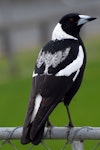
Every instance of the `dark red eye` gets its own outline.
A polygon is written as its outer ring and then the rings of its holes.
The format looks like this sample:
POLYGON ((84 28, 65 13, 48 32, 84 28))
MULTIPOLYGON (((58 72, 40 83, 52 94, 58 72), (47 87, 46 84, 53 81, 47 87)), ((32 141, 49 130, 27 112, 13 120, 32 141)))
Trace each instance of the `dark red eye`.
POLYGON ((74 23, 75 21, 75 19, 73 18, 69 18, 69 22, 74 23))

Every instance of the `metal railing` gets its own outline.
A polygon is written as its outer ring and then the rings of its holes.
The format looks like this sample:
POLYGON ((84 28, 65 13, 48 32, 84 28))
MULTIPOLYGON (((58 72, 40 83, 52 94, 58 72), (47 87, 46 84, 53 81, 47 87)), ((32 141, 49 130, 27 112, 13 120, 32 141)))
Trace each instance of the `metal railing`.
MULTIPOLYGON (((71 127, 73 128, 65 127, 54 127, 54 125, 51 129, 51 132, 46 126, 45 128, 44 135, 44 139, 66 139, 66 143, 63 146, 61 150, 63 150, 67 149, 67 146, 69 143, 72 144, 72 150, 84 150, 84 141, 87 140, 100 140, 100 127, 91 127, 87 126, 83 127, 71 127)), ((0 140, 2 141, 0 147, 1 149, 6 143, 7 145, 7 143, 11 145, 12 149, 17 150, 16 146, 13 143, 12 139, 20 140, 22 133, 22 127, 0 127, 0 140)), ((46 144, 44 141, 41 144, 43 145, 45 149, 50 150, 50 149, 46 144)), ((96 150, 100 145, 100 141, 98 144, 91 150, 96 150)), ((32 146, 27 150, 30 150, 34 147, 32 146)))

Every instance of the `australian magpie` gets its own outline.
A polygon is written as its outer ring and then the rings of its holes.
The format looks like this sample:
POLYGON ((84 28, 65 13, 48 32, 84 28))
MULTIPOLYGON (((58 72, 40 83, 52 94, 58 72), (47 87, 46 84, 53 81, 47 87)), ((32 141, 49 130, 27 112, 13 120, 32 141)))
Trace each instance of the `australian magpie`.
MULTIPOLYGON (((32 76, 32 86, 31 95, 29 101, 28 108, 22 134, 21 143, 24 144, 31 142, 35 145, 39 144, 43 138, 44 128, 50 114, 59 103, 62 102, 64 103, 67 109, 68 113, 69 114, 68 110, 68 106, 73 97, 78 90, 81 84, 83 77, 85 67, 86 63, 86 53, 84 45, 79 35, 80 30, 82 26, 86 23, 95 19, 94 17, 72 13, 73 14, 68 14, 61 18, 59 22, 55 27, 53 31, 51 40, 41 49, 36 62, 35 69, 32 76)), ((70 114, 69 117, 69 121, 71 121, 70 116, 70 114)), ((71 124, 72 122, 68 123, 71 124)))

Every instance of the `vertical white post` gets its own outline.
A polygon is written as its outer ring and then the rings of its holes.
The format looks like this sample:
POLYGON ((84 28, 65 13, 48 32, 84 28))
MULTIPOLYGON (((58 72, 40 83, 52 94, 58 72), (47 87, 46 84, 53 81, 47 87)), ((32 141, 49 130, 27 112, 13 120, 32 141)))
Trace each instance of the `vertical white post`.
POLYGON ((72 150, 84 150, 84 147, 83 142, 79 141, 73 141, 72 144, 72 150))

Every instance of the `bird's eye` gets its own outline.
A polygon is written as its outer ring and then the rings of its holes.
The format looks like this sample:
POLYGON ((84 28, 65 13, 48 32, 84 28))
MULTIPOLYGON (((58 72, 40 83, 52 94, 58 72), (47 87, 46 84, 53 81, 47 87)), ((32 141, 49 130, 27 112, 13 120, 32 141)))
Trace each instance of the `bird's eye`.
POLYGON ((75 21, 75 19, 73 18, 69 18, 69 22, 72 23, 76 22, 75 21))

